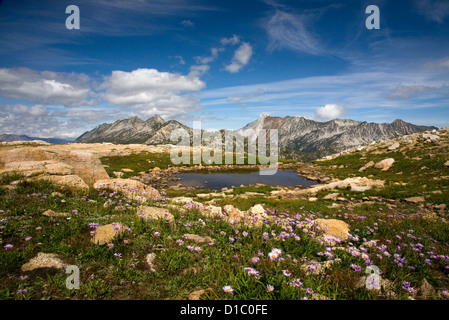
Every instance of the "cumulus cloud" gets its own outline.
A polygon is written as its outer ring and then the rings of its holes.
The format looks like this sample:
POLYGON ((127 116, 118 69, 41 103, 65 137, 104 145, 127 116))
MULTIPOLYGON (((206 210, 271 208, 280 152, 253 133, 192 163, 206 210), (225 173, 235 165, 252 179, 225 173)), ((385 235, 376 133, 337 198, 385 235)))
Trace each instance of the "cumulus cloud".
POLYGON ((337 104, 326 104, 325 106, 319 107, 315 110, 314 118, 319 121, 327 121, 338 118, 345 114, 345 107, 337 104))
POLYGON ((132 114, 147 117, 159 114, 165 118, 184 117, 192 112, 201 110, 200 99, 192 94, 205 87, 205 83, 200 80, 196 74, 205 72, 204 67, 199 67, 186 76, 175 73, 163 72, 153 69, 138 69, 130 72, 114 71, 103 79, 102 83, 96 84, 87 76, 74 73, 69 74, 44 71, 40 72, 25 68, 13 69, 0 69, 0 97, 4 99, 16 100, 16 104, 6 105, 0 105, 0 126, 2 133, 14 133, 40 137, 59 137, 74 138, 86 131, 91 129, 92 124, 107 120, 114 120, 118 118, 124 118, 132 114))
POLYGON ((6 105, 5 110, 12 113, 16 115, 22 115, 34 117, 35 116, 40 116, 47 115, 48 113, 47 108, 44 106, 39 104, 30 106, 25 105, 21 104, 11 106, 7 106, 6 105))
POLYGON ((235 73, 240 71, 244 66, 248 64, 253 52, 252 46, 248 43, 244 41, 234 53, 233 59, 232 60, 230 64, 225 67, 226 70, 231 73, 235 73))
POLYGON ((61 104, 67 106, 76 106, 88 103, 87 100, 91 92, 88 84, 89 80, 87 76, 80 74, 69 74, 50 72, 40 72, 25 68, 9 69, 3 67, 0 71, 0 96, 11 99, 24 99, 43 104, 61 104))
POLYGON ((119 107, 114 108, 106 107, 102 107, 96 106, 95 108, 91 107, 84 107, 68 109, 67 108, 61 109, 57 109, 52 111, 50 116, 54 117, 66 119, 76 119, 81 121, 86 124, 94 124, 99 122, 112 121, 118 118, 126 117, 127 113, 119 107))
POLYGON ((75 118, 65 118, 65 119, 57 117, 50 112, 46 106, 40 105, 33 105, 15 104, 17 105, 0 106, 0 123, 1 133, 21 134, 25 134, 32 137, 49 138, 49 137, 70 138, 75 138, 88 129, 85 122, 75 118))
POLYGON ((118 71, 113 71, 111 76, 106 77, 104 83, 99 87, 106 91, 100 95, 112 105, 122 106, 135 108, 138 113, 145 115, 150 115, 158 112, 163 116, 168 117, 172 117, 176 115, 190 112, 198 107, 199 99, 191 95, 185 95, 185 93, 198 91, 205 87, 205 83, 200 80, 196 75, 191 73, 187 76, 166 72, 161 72, 155 69, 137 69, 130 72, 118 71))

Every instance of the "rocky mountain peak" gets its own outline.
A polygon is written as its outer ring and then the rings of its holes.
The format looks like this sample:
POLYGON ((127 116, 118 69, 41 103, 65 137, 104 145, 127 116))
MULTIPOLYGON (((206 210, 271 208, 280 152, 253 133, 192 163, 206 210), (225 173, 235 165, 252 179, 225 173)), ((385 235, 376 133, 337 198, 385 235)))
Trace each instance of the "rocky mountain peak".
MULTIPOLYGON (((357 121, 349 119, 337 119, 324 122, 320 122, 305 118, 292 116, 282 117, 272 116, 267 113, 262 113, 259 117, 242 128, 234 131, 237 134, 247 137, 248 144, 256 141, 258 130, 267 130, 267 138, 271 129, 278 129, 278 140, 281 156, 303 160, 311 160, 342 151, 357 146, 365 145, 374 142, 419 132, 432 130, 438 128, 414 125, 398 119, 389 124, 370 123, 357 121)), ((169 140, 171 131, 181 128, 189 130, 192 129, 174 120, 164 121, 158 114, 144 121, 137 116, 126 120, 119 120, 111 124, 103 124, 79 137, 75 142, 109 142, 120 144, 138 143, 143 144, 167 144, 172 142, 169 140)))
POLYGON ((156 114, 155 115, 151 117, 146 120, 147 123, 158 123, 163 124, 165 122, 163 118, 160 115, 156 114))

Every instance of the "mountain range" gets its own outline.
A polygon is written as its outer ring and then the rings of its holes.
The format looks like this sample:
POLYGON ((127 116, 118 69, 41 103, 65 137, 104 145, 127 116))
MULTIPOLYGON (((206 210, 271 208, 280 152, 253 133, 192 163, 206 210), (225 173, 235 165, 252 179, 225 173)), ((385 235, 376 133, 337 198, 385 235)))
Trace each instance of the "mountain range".
MULTIPOLYGON (((267 130, 267 135, 270 129, 278 129, 279 153, 281 157, 304 161, 323 157, 327 155, 334 154, 353 147, 420 132, 433 130, 438 128, 431 126, 421 126, 408 123, 398 119, 390 123, 377 123, 344 119, 336 119, 324 122, 320 122, 302 117, 277 117, 262 113, 259 118, 240 129, 232 131, 235 134, 244 136, 246 142, 254 141, 256 137, 254 133, 261 129, 267 130)), ((138 117, 122 120, 118 120, 111 124, 102 124, 78 137, 75 142, 84 143, 107 142, 118 144, 128 144, 135 143, 152 145, 174 143, 169 140, 172 130, 182 128, 191 133, 192 129, 175 120, 164 121, 158 114, 145 121, 138 117)), ((222 136, 226 130, 221 130, 222 136)))
POLYGON ((26 135, 8 134, 0 134, 0 142, 24 141, 28 141, 39 140, 47 142, 53 144, 64 144, 71 143, 74 141, 72 140, 56 138, 46 138, 34 137, 30 137, 26 135))
POLYGON ((108 142, 116 144, 144 144, 153 145, 170 143, 170 134, 174 129, 182 128, 189 130, 191 129, 175 120, 164 121, 158 114, 145 121, 136 116, 125 120, 118 120, 111 124, 105 123, 96 127, 93 130, 86 132, 76 139, 75 142, 88 143, 108 142))

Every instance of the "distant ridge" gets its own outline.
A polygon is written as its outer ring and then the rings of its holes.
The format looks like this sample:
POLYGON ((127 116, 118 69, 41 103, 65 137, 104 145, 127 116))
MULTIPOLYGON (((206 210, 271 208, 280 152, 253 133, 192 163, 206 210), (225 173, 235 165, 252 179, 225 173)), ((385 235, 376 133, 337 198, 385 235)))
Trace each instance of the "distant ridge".
POLYGON ((72 140, 56 138, 46 138, 34 137, 30 137, 26 135, 6 134, 0 134, 0 142, 4 142, 23 141, 28 141, 39 140, 47 142, 53 144, 64 144, 71 143, 74 141, 72 140))
MULTIPOLYGON (((365 145, 374 142, 420 132, 433 130, 438 128, 431 126, 421 126, 408 123, 399 119, 395 120, 391 123, 376 123, 346 119, 336 119, 325 122, 320 122, 302 117, 276 117, 263 113, 259 118, 234 132, 245 137, 249 141, 253 141, 257 138, 253 133, 261 128, 267 130, 278 129, 278 139, 281 156, 301 160, 310 160, 337 153, 355 146, 365 145)), ((80 136, 74 141, 83 143, 106 142, 118 144, 130 144, 134 143, 154 145, 171 143, 170 134, 173 130, 182 128, 192 132, 190 128, 174 120, 164 121, 158 114, 145 121, 138 117, 122 120, 118 120, 111 124, 102 124, 80 136)))

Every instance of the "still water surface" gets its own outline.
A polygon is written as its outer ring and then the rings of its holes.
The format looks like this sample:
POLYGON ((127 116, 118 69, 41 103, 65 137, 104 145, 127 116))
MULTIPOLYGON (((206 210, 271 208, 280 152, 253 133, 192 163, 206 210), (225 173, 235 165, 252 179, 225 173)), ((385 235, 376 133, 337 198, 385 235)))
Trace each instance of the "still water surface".
POLYGON ((221 173, 217 172, 207 173, 199 173, 195 172, 176 174, 177 177, 181 178, 181 180, 169 183, 172 185, 182 184, 183 186, 194 187, 203 187, 207 189, 218 190, 222 188, 231 188, 233 185, 237 187, 241 185, 247 186, 257 184, 257 183, 274 186, 296 186, 300 185, 306 187, 317 184, 316 182, 297 175, 299 174, 293 170, 279 170, 273 175, 260 175, 258 170, 251 172, 231 172, 221 173))

